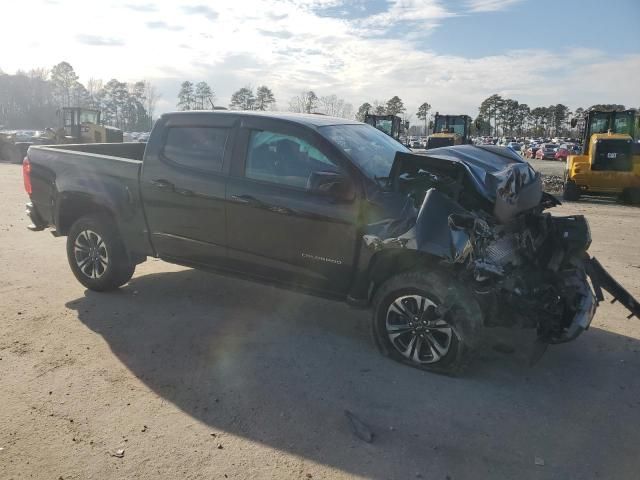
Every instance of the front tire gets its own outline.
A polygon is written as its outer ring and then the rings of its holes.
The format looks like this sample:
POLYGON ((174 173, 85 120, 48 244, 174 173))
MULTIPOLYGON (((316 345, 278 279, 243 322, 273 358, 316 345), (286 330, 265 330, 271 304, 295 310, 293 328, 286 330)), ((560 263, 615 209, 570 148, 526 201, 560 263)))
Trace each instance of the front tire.
POLYGON ((72 271, 79 282, 90 290, 99 291, 107 291, 114 290, 127 283, 131 278, 135 270, 135 264, 130 260, 116 226, 111 218, 106 215, 89 215, 80 218, 72 225, 67 238, 67 253, 68 261, 72 271))
POLYGON ((418 368, 439 373, 456 374, 461 371, 468 349, 476 340, 482 325, 482 314, 474 296, 454 279, 438 271, 423 272, 418 271, 403 273, 392 277, 380 286, 374 297, 374 307, 372 323, 372 332, 376 343, 382 353, 397 361, 418 368))

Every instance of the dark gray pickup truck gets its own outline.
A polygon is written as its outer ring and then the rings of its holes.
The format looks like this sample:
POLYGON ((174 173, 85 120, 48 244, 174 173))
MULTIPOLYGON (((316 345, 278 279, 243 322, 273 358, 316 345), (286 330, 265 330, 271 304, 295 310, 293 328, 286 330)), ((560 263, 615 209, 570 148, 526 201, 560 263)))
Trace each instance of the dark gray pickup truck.
POLYGON ((536 329, 539 345, 571 341, 589 326, 604 287, 635 315, 640 314, 640 306, 587 252, 591 239, 587 222, 582 216, 554 217, 545 211, 559 203, 541 189, 540 175, 516 155, 497 147, 456 146, 432 150, 419 156, 367 124, 318 115, 235 112, 188 112, 163 115, 157 122, 147 144, 98 144, 31 147, 24 163, 24 183, 31 200, 27 207, 34 231, 52 227, 54 234, 67 236, 67 254, 72 272, 86 288, 102 291, 118 288, 132 277, 136 265, 152 255, 174 263, 260 280, 373 308, 372 332, 382 352, 412 366, 449 373, 458 369, 483 328, 506 325, 536 329))

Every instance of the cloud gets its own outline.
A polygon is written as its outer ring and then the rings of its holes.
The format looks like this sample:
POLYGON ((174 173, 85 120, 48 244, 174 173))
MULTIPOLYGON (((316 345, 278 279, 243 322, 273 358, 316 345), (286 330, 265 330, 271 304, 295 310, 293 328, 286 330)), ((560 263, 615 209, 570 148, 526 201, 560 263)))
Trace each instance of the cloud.
POLYGON ((283 39, 288 39, 292 37, 294 35, 290 32, 282 30, 280 31, 273 31, 262 29, 258 30, 261 34, 265 36, 278 38, 283 39))
POLYGON ((136 11, 143 12, 153 12, 157 11, 157 9, 156 5, 152 4, 127 4, 123 7, 136 11))
POLYGON ((466 3, 467 8, 472 12, 492 12, 497 11, 504 10, 521 1, 522 0, 468 0, 466 3))
MULTIPOLYGON (((446 55, 431 46, 430 32, 449 27, 449 19, 460 14, 486 19, 491 15, 470 10, 485 11, 498 5, 487 0, 453 2, 442 0, 387 0, 355 2, 339 0, 244 0, 240 2, 209 2, 215 11, 203 0, 190 0, 186 5, 170 0, 157 0, 132 10, 133 0, 122 0, 121 5, 83 11, 83 22, 60 14, 60 7, 40 2, 39 15, 31 19, 30 39, 21 50, 4 49, 2 57, 2 70, 10 72, 55 64, 63 51, 84 83, 91 77, 132 82, 143 78, 152 81, 166 100, 158 108, 158 113, 175 108, 175 98, 182 80, 207 81, 216 91, 219 103, 226 106, 232 93, 244 85, 269 85, 281 106, 286 107, 291 97, 311 88, 319 95, 337 95, 357 107, 364 102, 400 95, 411 115, 422 102, 429 101, 434 111, 475 114, 481 101, 495 92, 534 107, 562 102, 573 108, 599 103, 637 104, 638 90, 633 81, 640 73, 640 55, 624 55, 602 49, 578 47, 565 38, 553 50, 496 48, 492 55, 478 56, 470 44, 469 54, 446 55), (108 34, 88 35, 85 25, 109 24, 108 34), (51 19, 57 18, 56 36, 48 35, 51 19), (151 16, 145 8, 156 6, 151 16), (130 55, 134 50, 145 54, 130 55)), ((3 10, 3 27, 0 31, 0 44, 21 36, 23 10, 14 1, 3 10)), ((499 5, 514 5, 513 0, 499 5)))
POLYGON ((76 40, 80 43, 92 46, 122 46, 126 43, 122 40, 117 38, 104 37, 95 35, 84 34, 76 35, 76 40))
POLYGON ((146 22, 147 27, 153 29, 161 29, 173 31, 180 31, 184 29, 184 27, 175 25, 170 25, 163 21, 148 21, 150 22, 146 22))
POLYGON ((182 9, 185 13, 193 15, 200 15, 214 22, 218 17, 218 13, 206 5, 192 5, 190 6, 183 6, 182 9))

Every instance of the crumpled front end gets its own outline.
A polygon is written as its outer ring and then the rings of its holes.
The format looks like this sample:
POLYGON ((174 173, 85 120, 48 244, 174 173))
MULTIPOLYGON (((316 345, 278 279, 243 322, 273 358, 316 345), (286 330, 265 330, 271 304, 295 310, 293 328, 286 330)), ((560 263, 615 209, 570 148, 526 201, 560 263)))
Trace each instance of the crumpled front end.
MULTIPOLYGON (((475 165, 457 167, 451 161, 439 170, 436 159, 430 159, 419 168, 420 159, 414 157, 396 169, 396 182, 413 201, 420 197, 418 190, 426 184, 430 187, 425 193, 413 224, 404 232, 364 235, 365 244, 375 250, 398 248, 419 251, 454 269, 457 278, 471 287, 483 310, 486 326, 516 326, 537 329, 539 339, 545 343, 562 343, 572 340, 589 327, 604 288, 628 307, 632 315, 640 315, 639 305, 587 252, 591 242, 590 230, 586 219, 581 215, 554 217, 544 210, 558 204, 557 200, 542 192, 539 175, 527 164, 514 162, 495 169, 484 177, 479 175, 475 165), (463 171, 464 175, 456 175, 456 170, 463 171)), ((404 223, 395 221, 394 225, 408 225, 406 218, 404 223)), ((482 161, 488 161, 485 153, 482 161)))

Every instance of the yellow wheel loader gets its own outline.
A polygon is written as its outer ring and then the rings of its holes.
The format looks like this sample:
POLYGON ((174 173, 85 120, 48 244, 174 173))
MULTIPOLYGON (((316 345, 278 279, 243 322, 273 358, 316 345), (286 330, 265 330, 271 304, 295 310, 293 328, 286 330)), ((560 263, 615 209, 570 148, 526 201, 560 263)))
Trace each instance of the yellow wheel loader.
POLYGON ((113 127, 101 125, 100 120, 101 112, 97 110, 75 107, 66 107, 62 109, 63 117, 63 131, 53 131, 56 143, 119 143, 123 142, 123 131, 113 127))
POLYGON ((471 118, 466 115, 440 115, 437 111, 434 118, 434 133, 429 136, 427 140, 427 149, 464 144, 470 143, 470 133, 471 118))
MULTIPOLYGON (((563 193, 564 200, 577 201, 582 194, 595 195, 620 196, 627 203, 640 203, 640 145, 636 141, 636 133, 638 129, 638 121, 635 110, 617 111, 607 111, 589 110, 584 119, 582 153, 578 155, 569 155, 566 162, 563 193)), ((570 123, 574 128, 577 123, 575 119, 570 123)))

